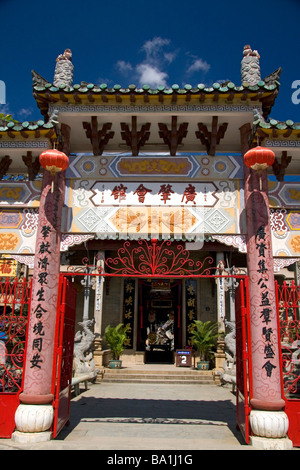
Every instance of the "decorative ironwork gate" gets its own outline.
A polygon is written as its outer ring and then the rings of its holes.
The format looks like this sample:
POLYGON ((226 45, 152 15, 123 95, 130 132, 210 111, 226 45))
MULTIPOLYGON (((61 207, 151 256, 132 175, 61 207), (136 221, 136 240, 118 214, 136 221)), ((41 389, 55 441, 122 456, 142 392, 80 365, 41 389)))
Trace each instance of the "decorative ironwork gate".
POLYGON ((236 398, 237 424, 247 444, 249 444, 250 434, 249 416, 250 412, 250 401, 252 394, 252 378, 250 328, 249 305, 248 277, 243 280, 241 280, 235 294, 236 330, 236 398))
POLYGON ((300 287, 293 282, 288 286, 285 281, 281 286, 276 281, 277 305, 277 309, 279 317, 281 349, 282 379, 283 392, 282 393, 286 403, 285 411, 289 419, 289 426, 288 435, 296 448, 300 446, 300 348, 300 287))
POLYGON ((182 244, 174 244, 169 239, 160 243, 155 238, 148 242, 144 240, 139 240, 133 244, 129 241, 125 242, 122 247, 118 249, 117 256, 108 258, 98 257, 94 265, 90 265, 88 260, 84 258, 82 266, 71 267, 66 275, 72 276, 81 275, 112 277, 136 278, 167 279, 184 279, 195 280, 199 278, 234 278, 240 281, 236 294, 236 327, 237 343, 236 347, 237 355, 237 422, 246 442, 249 443, 250 426, 249 428, 250 401, 252 390, 251 369, 251 354, 249 304, 249 286, 248 277, 244 274, 235 273, 226 271, 225 266, 220 268, 213 265, 214 259, 209 256, 202 261, 195 261, 182 244))
POLYGON ((58 298, 58 304, 56 324, 55 344, 54 351, 52 392, 54 396, 54 408, 53 437, 56 437, 64 426, 69 420, 73 362, 73 357, 75 330, 76 308, 77 292, 68 279, 62 275, 60 275, 58 298))
POLYGON ((31 287, 31 283, 24 280, 7 278, 0 282, 0 406, 1 410, 0 417, 0 438, 10 438, 15 426, 14 415, 19 403, 19 394, 22 388, 22 382, 25 346, 28 317, 28 313, 30 309, 31 287))

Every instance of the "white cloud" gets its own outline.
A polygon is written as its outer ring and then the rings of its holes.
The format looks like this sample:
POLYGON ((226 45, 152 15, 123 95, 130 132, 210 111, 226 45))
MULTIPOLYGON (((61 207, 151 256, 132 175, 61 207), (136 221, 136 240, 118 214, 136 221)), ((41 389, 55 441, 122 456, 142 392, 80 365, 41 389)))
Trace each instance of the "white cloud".
POLYGON ((148 40, 142 45, 141 50, 145 55, 145 60, 135 65, 120 59, 116 64, 118 71, 125 75, 129 73, 133 73, 140 86, 144 85, 148 85, 154 89, 160 85, 167 86, 166 78, 168 78, 168 74, 163 71, 164 66, 168 65, 173 62, 176 56, 176 52, 165 49, 170 45, 170 39, 162 38, 157 36, 150 40, 148 40))
POLYGON ((146 52, 147 61, 152 60, 157 60, 159 52, 162 48, 169 45, 170 44, 170 40, 159 37, 155 37, 151 40, 146 41, 142 47, 142 50, 146 52))
POLYGON ((148 63, 143 63, 145 64, 139 64, 136 68, 139 78, 140 85, 144 85, 146 84, 154 88, 158 87, 160 85, 166 86, 167 85, 166 80, 168 76, 166 73, 161 71, 156 67, 148 63))
POLYGON ((132 71, 132 65, 128 62, 123 61, 125 60, 119 60, 116 64, 116 66, 120 72, 125 73, 131 71, 132 71))
POLYGON ((174 51, 173 53, 171 52, 167 53, 164 54, 164 58, 168 63, 172 63, 174 60, 176 56, 176 54, 174 51))
POLYGON ((9 104, 7 103, 5 104, 0 104, 0 113, 7 115, 7 114, 11 114, 11 112, 9 108, 9 104))
POLYGON ((34 110, 30 107, 28 108, 22 108, 17 112, 18 116, 23 117, 27 117, 31 115, 33 111, 34 110))
POLYGON ((200 58, 199 59, 195 59, 194 61, 189 68, 188 67, 187 73, 193 73, 199 71, 208 72, 208 71, 210 68, 210 64, 200 58))

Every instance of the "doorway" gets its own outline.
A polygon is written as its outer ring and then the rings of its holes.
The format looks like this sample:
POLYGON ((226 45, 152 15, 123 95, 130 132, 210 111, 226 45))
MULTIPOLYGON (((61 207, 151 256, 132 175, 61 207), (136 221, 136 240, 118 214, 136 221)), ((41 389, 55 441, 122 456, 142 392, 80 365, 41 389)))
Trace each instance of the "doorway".
POLYGON ((182 280, 166 279, 139 279, 139 324, 137 342, 137 350, 141 351, 145 351, 145 363, 174 363, 174 351, 181 346, 181 338, 182 334, 181 323, 181 311, 182 301, 181 297, 182 285, 182 280))

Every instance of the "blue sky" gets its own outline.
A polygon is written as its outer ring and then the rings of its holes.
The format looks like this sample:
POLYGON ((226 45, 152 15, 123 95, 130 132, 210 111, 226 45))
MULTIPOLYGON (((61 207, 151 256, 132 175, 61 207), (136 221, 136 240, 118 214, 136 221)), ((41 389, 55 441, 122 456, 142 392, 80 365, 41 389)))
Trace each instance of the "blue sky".
POLYGON ((74 69, 74 83, 85 81, 97 84, 106 83, 110 86, 119 84, 126 88, 130 84, 140 85, 147 84, 156 88, 159 83, 167 86, 204 83, 208 85, 221 80, 230 80, 237 85, 241 85, 240 68, 244 44, 248 44, 259 52, 262 79, 282 66, 280 91, 271 115, 274 119, 300 121, 300 104, 292 103, 292 95, 300 97, 300 59, 299 48, 300 0, 261 0, 257 2, 245 2, 234 0, 216 0, 212 2, 196 0, 125 1, 115 0, 111 2, 102 0, 49 2, 16 0, 0 0, 1 47, 0 80, 5 83, 5 104, 0 106, 0 112, 11 113, 14 118, 21 121, 41 119, 41 115, 32 94, 32 69, 52 83, 56 57, 67 48, 72 49, 74 69), (292 88, 292 83, 298 80, 297 90, 292 88))

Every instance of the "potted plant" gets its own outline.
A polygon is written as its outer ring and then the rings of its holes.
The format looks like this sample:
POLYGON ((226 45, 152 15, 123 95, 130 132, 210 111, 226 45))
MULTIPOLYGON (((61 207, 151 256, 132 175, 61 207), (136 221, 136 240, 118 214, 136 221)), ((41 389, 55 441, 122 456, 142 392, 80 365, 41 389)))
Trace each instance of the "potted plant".
POLYGON ((214 351, 214 348, 216 345, 218 337, 218 323, 210 321, 203 322, 198 320, 194 320, 194 326, 191 337, 192 344, 196 349, 200 357, 200 361, 196 363, 198 369, 207 370, 209 369, 209 361, 213 355, 214 351))
POLYGON ((109 368, 121 368, 122 364, 120 357, 124 349, 125 340, 127 339, 127 328, 121 323, 116 326, 112 326, 108 325, 105 330, 104 338, 108 345, 112 353, 112 360, 109 361, 109 368))

